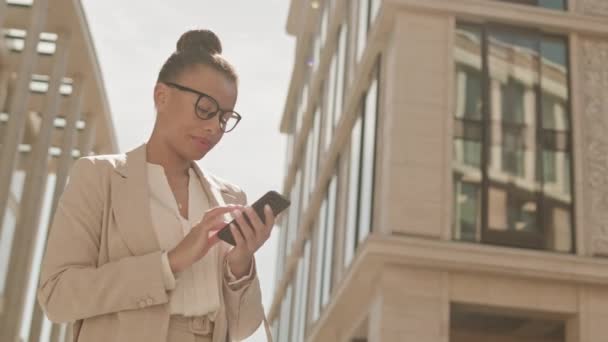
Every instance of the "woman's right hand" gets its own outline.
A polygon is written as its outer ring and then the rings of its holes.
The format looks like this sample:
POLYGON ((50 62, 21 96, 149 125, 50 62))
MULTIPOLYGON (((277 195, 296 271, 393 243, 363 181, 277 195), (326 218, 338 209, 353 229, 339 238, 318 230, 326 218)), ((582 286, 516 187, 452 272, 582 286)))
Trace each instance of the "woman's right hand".
POLYGON ((216 234, 210 235, 210 233, 214 232, 223 227, 228 223, 224 219, 224 215, 242 207, 238 205, 230 205, 226 206, 219 206, 206 211, 203 217, 199 223, 193 227, 177 246, 168 252, 168 257, 170 266, 173 273, 177 273, 189 267, 194 263, 202 258, 214 244, 218 242, 218 238, 216 234))

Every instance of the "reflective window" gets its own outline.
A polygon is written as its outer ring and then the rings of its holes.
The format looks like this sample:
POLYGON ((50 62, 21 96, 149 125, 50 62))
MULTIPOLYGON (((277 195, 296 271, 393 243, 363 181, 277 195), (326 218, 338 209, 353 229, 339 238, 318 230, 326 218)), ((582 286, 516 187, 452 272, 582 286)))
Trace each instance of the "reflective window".
POLYGON ((324 258, 324 240, 326 233, 326 227, 327 203, 327 197, 322 202, 317 220, 317 226, 315 230, 315 246, 316 250, 315 263, 315 285, 314 283, 315 294, 313 303, 312 320, 315 321, 319 318, 321 310, 322 291, 324 258))
POLYGON ((499 1, 513 3, 518 4, 535 6, 552 9, 561 10, 566 10, 566 0, 497 0, 499 1))
POLYGON ((297 274, 295 278, 294 289, 294 308, 292 322, 291 337, 289 341, 304 342, 304 328, 306 313, 306 305, 308 285, 308 255, 310 252, 310 244, 308 241, 305 246, 304 257, 299 260, 297 268, 297 274))
POLYGON ((379 12, 382 2, 382 0, 370 0, 370 23, 373 23, 379 12))
POLYGON ((376 122, 378 111, 378 83, 379 67, 376 72, 377 76, 370 86, 367 93, 365 100, 363 116, 363 134, 361 162, 361 176, 359 194, 360 200, 357 241, 359 243, 365 240, 371 230, 373 206, 375 159, 376 135, 376 122))
POLYGON ((347 52, 348 30, 347 26, 344 24, 340 30, 338 42, 336 77, 336 96, 334 114, 334 125, 336 127, 342 115, 346 82, 346 72, 347 52))
POLYGON ((321 306, 323 307, 329 302, 332 284, 332 277, 333 253, 337 203, 337 171, 330 180, 327 196, 327 208, 325 226, 325 234, 323 238, 324 249, 322 277, 321 306))
POLYGON ((344 250, 344 264, 349 265, 354 255, 359 205, 358 201, 359 197, 358 191, 359 185, 361 146, 362 118, 359 117, 354 126, 351 134, 349 163, 347 211, 346 216, 346 236, 344 250))
POLYGON ((357 12, 356 51, 356 59, 358 62, 364 50, 367 41, 367 37, 369 25, 369 0, 357 0, 357 12))
POLYGON ((286 241, 286 248, 285 246, 286 254, 284 255, 289 255, 291 252, 291 246, 297 235, 297 231, 300 220, 300 211, 303 210, 303 206, 301 205, 302 195, 302 173, 301 169, 298 169, 295 179, 293 187, 291 193, 291 204, 288 210, 288 214, 289 222, 287 226, 286 241))
POLYGON ((329 6, 328 7, 326 2, 324 5, 322 12, 321 19, 321 27, 320 29, 321 43, 324 46, 327 40, 328 20, 329 6))
POLYGON ((344 251, 344 262, 346 266, 351 262, 358 244, 363 241, 369 235, 371 228, 373 208, 374 179, 375 161, 376 131, 378 110, 380 66, 378 65, 375 70, 376 76, 371 83, 361 102, 360 116, 355 123, 351 135, 350 145, 348 189, 348 197, 346 219, 346 235, 344 251))
POLYGON ((337 56, 335 53, 331 62, 327 84, 326 94, 325 113, 324 132, 325 130, 323 141, 324 139, 324 145, 323 143, 324 150, 327 150, 330 145, 333 133, 334 127, 334 118, 336 114, 334 111, 335 107, 336 99, 335 95, 336 93, 336 64, 337 56))
POLYGON ((277 341, 290 341, 290 327, 292 306, 291 301, 292 303, 292 295, 293 289, 291 284, 287 290, 284 298, 281 305, 280 318, 280 322, 279 333, 277 337, 277 341))
POLYGON ((454 125, 454 160, 453 167, 454 189, 454 238, 459 240, 478 241, 506 245, 569 252, 573 249, 569 104, 569 94, 566 40, 562 37, 550 36, 537 31, 459 24, 456 32, 455 67, 456 95, 454 125))
POLYGON ((322 113, 318 106, 315 111, 315 115, 311 132, 312 132, 311 153, 311 166, 309 186, 308 190, 309 196, 315 188, 318 174, 319 160, 320 156, 319 155, 321 147, 320 146, 320 141, 322 113))
POLYGON ((5 211, 4 218, 2 234, 0 237, 0 293, 5 293, 4 289, 6 284, 12 242, 13 240, 16 224, 16 217, 14 211, 7 207, 5 211))

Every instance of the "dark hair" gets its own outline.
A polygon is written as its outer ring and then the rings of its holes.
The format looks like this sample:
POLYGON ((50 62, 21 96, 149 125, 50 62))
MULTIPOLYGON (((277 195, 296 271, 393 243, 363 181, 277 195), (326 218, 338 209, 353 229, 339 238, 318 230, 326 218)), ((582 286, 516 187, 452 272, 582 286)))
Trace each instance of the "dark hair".
POLYGON ((221 54, 222 50, 222 46, 220 41, 216 34, 209 30, 189 30, 181 35, 176 45, 176 51, 166 60, 161 69, 158 76, 157 82, 169 82, 174 81, 184 70, 197 64, 206 65, 222 73, 233 81, 238 82, 238 77, 234 68, 221 54))

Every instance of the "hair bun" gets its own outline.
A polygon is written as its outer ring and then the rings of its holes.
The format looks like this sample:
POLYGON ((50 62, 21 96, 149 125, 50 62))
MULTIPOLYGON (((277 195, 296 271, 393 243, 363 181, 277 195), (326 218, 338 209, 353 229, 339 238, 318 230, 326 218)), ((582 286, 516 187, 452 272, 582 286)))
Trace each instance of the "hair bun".
POLYGON ((181 35, 177 43, 177 52, 202 50, 207 52, 210 54, 221 54, 222 50, 222 45, 217 35, 213 32, 209 30, 189 30, 181 35))

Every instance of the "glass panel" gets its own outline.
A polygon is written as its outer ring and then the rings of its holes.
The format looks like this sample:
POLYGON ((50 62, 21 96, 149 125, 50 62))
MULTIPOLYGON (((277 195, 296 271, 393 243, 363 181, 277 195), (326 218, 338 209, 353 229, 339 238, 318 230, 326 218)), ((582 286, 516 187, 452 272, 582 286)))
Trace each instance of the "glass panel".
POLYGON ((328 16, 329 10, 328 6, 324 6, 322 11, 324 12, 322 13, 321 26, 320 32, 321 38, 321 43, 324 45, 326 43, 328 24, 328 16))
POLYGON ((320 125, 322 118, 322 113, 317 106, 315 113, 313 128, 312 132, 313 136, 312 137, 313 139, 311 147, 312 148, 311 165, 311 176, 308 190, 309 194, 313 191, 316 184, 318 174, 320 142, 320 125))
POLYGON ((305 288, 303 285, 303 259, 299 259, 297 267, 296 276, 294 279, 294 307, 292 321, 292 327, 291 332, 290 341, 297 341, 296 338, 299 335, 301 318, 301 294, 304 292, 305 288))
POLYGON ((382 2, 382 0, 370 0, 370 23, 373 23, 380 9, 382 2))
MULTIPOLYGON (((371 230, 373 209, 374 180, 375 160, 376 134, 376 129, 378 93, 378 81, 377 77, 372 83, 369 88, 365 99, 363 125, 363 138, 361 162, 362 169, 360 191, 359 189, 360 201, 358 231, 358 243, 362 242, 369 234, 371 230)), ((378 76, 378 69, 376 73, 378 76)))
POLYGON ((455 240, 475 241, 479 240, 481 231, 481 186, 482 174, 481 170, 482 152, 482 81, 481 30, 475 26, 458 25, 456 31, 454 56, 455 60, 455 101, 453 157, 454 204, 453 221, 453 232, 455 240))
POLYGON ((356 44, 357 48, 356 59, 359 60, 364 50, 366 44, 367 38, 369 18, 369 0, 358 0, 358 4, 357 35, 357 40, 356 44))
POLYGON ((336 127, 342 114, 344 98, 344 93, 346 85, 345 82, 346 65, 347 57, 347 38, 348 30, 346 25, 343 25, 340 31, 338 46, 338 53, 336 75, 336 93, 334 121, 334 127, 336 127))
POLYGON ((313 305, 313 321, 315 321, 319 318, 321 309, 323 275, 324 257, 324 246, 326 223, 327 203, 327 199, 324 199, 320 209, 317 221, 316 238, 316 262, 315 271, 316 275, 315 282, 315 299, 313 305))
POLYGON ((336 72, 337 54, 334 54, 330 67, 329 79, 327 85, 325 116, 324 131, 325 129, 324 140, 324 149, 327 150, 330 145, 332 137, 334 127, 334 123, 336 98, 336 72))
POLYGON ((359 206, 358 200, 359 196, 360 164, 361 145, 362 125, 362 118, 359 116, 355 124, 351 135, 350 148, 349 173, 348 186, 348 191, 346 227, 346 237, 344 249, 344 264, 345 266, 349 265, 353 258, 356 238, 357 222, 359 206))
POLYGON ((541 94, 542 136, 541 140, 542 158, 542 186, 543 197, 542 206, 543 224, 547 231, 546 248, 558 251, 567 252, 573 251, 572 225, 571 164, 569 137, 570 135, 568 74, 566 40, 561 38, 553 37, 543 37, 540 47, 542 57, 541 72, 541 94))
MULTIPOLYGON (((313 46, 313 57, 311 63, 314 67, 315 72, 318 68, 320 61, 321 44, 319 35, 315 35, 314 37, 313 46)), ((312 76, 311 78, 310 82, 311 80, 312 82, 312 76)))
POLYGON ((4 289, 6 284, 9 262, 11 250, 11 246, 13 241, 14 233, 16 225, 16 217, 14 211, 7 207, 5 212, 3 226, 2 234, 0 237, 0 293, 5 293, 4 289))
POLYGON ((289 341, 290 331, 291 314, 291 310, 292 292, 293 292, 292 285, 290 285, 287 290, 281 306, 281 319, 280 317, 281 324, 280 333, 277 340, 280 341, 289 341))
POLYGON ((299 222, 300 212, 303 208, 301 205, 302 195, 302 174, 301 169, 298 169, 295 180, 294 185, 292 189, 291 196, 291 205, 289 209, 289 223, 287 227, 286 255, 289 255, 291 252, 291 246, 293 242, 297 235, 297 231, 299 222))
POLYGON ((307 241, 305 245, 303 257, 303 268, 301 282, 300 282, 302 290, 300 294, 301 298, 300 299, 301 303, 299 311, 300 313, 298 329, 295 335, 296 341, 304 341, 305 334, 306 328, 306 318, 308 310, 307 306, 308 302, 309 274, 310 268, 310 262, 311 246, 310 241, 307 241))
POLYGON ((305 113, 307 105, 308 95, 308 87, 309 86, 305 85, 303 90, 302 91, 301 98, 299 99, 299 103, 297 111, 297 115, 295 120, 296 122, 296 128, 294 133, 297 137, 301 128, 303 117, 305 113))
POLYGON ((499 0, 499 1, 512 3, 525 5, 536 6, 551 9, 562 10, 566 10, 566 0, 499 0))
POLYGON ((302 199, 300 211, 303 212, 307 209, 308 205, 310 184, 313 182, 312 178, 314 177, 312 173, 313 173, 312 165, 313 163, 312 156, 313 158, 313 144, 314 142, 312 137, 314 130, 309 130, 309 131, 306 143, 305 163, 305 174, 303 175, 302 188, 302 199))
POLYGON ((492 231, 539 232, 537 198, 540 185, 535 178, 537 163, 537 126, 536 109, 538 100, 536 90, 539 85, 538 40, 535 35, 515 31, 499 30, 490 30, 488 41, 488 63, 490 82, 489 94, 492 109, 488 131, 490 146, 490 152, 488 170, 488 229, 492 231))
POLYGON ((553 9, 562 10, 566 10, 566 0, 539 0, 539 6, 541 7, 553 9))
POLYGON ((329 184, 327 199, 327 212, 325 234, 324 238, 323 277, 321 297, 322 306, 324 307, 329 301, 330 297, 332 282, 333 248, 334 244, 335 222, 337 202, 336 204, 337 196, 336 197, 337 189, 337 176, 335 173, 329 184))

